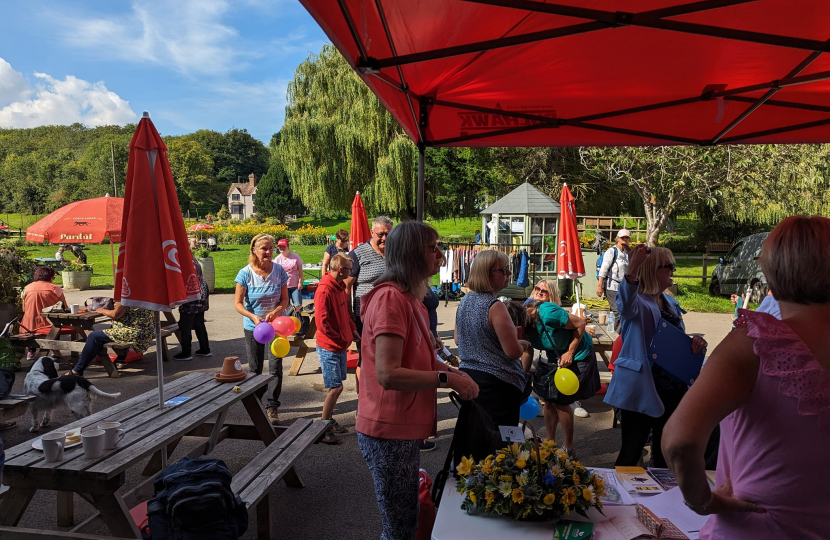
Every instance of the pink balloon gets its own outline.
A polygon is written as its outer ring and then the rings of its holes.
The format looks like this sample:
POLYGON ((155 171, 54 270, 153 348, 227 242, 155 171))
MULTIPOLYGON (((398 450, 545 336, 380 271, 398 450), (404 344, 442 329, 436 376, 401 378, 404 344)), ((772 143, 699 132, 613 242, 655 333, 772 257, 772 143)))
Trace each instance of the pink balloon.
POLYGON ((271 322, 271 326, 272 325, 277 335, 285 337, 289 336, 295 333, 295 326, 294 321, 289 317, 285 316, 281 316, 271 322))

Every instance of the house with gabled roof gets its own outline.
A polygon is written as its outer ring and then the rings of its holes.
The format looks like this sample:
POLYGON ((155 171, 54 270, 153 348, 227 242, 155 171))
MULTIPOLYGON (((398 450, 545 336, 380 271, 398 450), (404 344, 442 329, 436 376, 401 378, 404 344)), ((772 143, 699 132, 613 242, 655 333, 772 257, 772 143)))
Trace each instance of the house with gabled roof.
POLYGON ((257 190, 257 179, 255 173, 250 173, 248 179, 248 183, 232 183, 229 188, 227 196, 228 200, 228 208, 232 219, 244 219, 252 217, 256 214, 254 202, 254 198, 257 190))

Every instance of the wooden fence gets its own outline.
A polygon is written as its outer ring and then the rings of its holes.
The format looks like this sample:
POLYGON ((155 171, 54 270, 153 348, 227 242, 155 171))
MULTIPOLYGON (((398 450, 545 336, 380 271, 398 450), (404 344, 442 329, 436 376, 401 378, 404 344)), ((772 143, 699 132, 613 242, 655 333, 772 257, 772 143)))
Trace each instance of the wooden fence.
POLYGON ((702 259, 702 275, 674 275, 675 278, 679 278, 702 279, 703 288, 707 286, 707 280, 711 279, 708 270, 708 261, 711 259, 717 260, 721 255, 714 255, 712 254, 727 253, 733 244, 728 243, 707 243, 706 252, 701 255, 675 255, 675 260, 691 260, 702 259))

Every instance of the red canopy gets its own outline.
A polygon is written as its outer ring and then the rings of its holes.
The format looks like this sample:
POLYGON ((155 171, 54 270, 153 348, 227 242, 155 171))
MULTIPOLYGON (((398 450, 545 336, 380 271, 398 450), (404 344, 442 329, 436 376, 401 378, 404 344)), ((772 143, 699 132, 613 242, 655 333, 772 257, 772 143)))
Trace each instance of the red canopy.
POLYGON ((67 243, 100 243, 109 235, 111 242, 117 243, 121 241, 121 230, 124 199, 109 196, 73 202, 54 211, 26 229, 26 241, 43 242, 48 239, 52 244, 67 243))
POLYGON ((561 212, 559 234, 559 242, 557 260, 558 278, 563 279, 577 279, 586 275, 577 228, 577 223, 574 199, 568 187, 564 185, 560 199, 561 212))
POLYGON ((370 239, 370 232, 364 204, 360 195, 356 193, 352 206, 352 212, 350 234, 350 249, 354 249, 358 245, 367 241, 370 239))
POLYGON ((414 141, 427 146, 583 146, 743 143, 830 142, 830 54, 830 19, 827 0, 641 0, 637 3, 623 0, 391 0, 300 0, 334 43, 414 141))
POLYGON ((190 252, 184 224, 166 154, 167 149, 146 112, 131 141, 123 219, 123 240, 120 244, 114 295, 125 306, 140 307, 156 311, 169 311, 177 305, 199 299, 200 289, 190 252))

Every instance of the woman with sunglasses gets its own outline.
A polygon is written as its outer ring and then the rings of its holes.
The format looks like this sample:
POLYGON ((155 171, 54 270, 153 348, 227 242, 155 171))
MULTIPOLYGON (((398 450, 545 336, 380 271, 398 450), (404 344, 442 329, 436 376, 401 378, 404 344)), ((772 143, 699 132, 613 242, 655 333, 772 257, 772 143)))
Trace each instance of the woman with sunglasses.
MULTIPOLYGON (((651 453, 654 467, 663 468, 667 466, 661 448, 661 440, 664 426, 688 390, 688 385, 652 361, 649 348, 658 325, 664 322, 672 325, 685 332, 681 309, 677 301, 665 292, 673 283, 672 278, 675 268, 675 261, 670 249, 655 247, 650 249, 641 243, 632 250, 626 274, 619 287, 618 307, 622 320, 622 349, 615 363, 616 368, 604 401, 620 409, 622 440, 615 466, 637 466, 650 432, 652 436, 651 453)), ((691 350, 696 353, 706 348, 707 342, 700 336, 694 336, 691 342, 691 350)))
POLYGON ((476 401, 490 416, 496 425, 516 426, 519 421, 519 411, 526 386, 527 376, 521 360, 523 353, 530 348, 529 342, 518 338, 517 330, 505 304, 497 300, 497 293, 507 286, 510 273, 508 256, 498 251, 488 249, 475 257, 466 286, 470 291, 462 298, 456 313, 455 340, 459 347, 460 369, 468 374, 478 384, 479 392, 476 401))
POLYGON ((591 336, 586 331, 586 322, 579 317, 570 314, 559 305, 561 301, 558 286, 555 280, 545 278, 535 285, 532 301, 527 304, 528 319, 525 329, 527 339, 535 349, 545 351, 546 358, 538 362, 534 384, 537 393, 544 398, 544 414, 547 437, 554 441, 558 424, 562 423, 563 435, 562 443, 568 450, 573 451, 574 411, 570 406, 578 400, 591 398, 600 388, 599 374, 591 336), (555 369, 548 368, 554 364, 560 368, 574 371, 580 382, 578 391, 570 396, 551 389, 545 377, 549 374, 555 373, 555 369))

